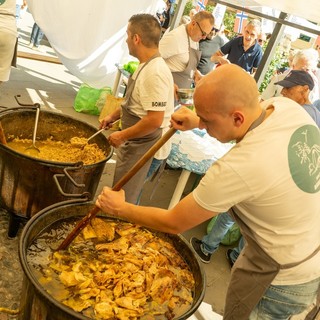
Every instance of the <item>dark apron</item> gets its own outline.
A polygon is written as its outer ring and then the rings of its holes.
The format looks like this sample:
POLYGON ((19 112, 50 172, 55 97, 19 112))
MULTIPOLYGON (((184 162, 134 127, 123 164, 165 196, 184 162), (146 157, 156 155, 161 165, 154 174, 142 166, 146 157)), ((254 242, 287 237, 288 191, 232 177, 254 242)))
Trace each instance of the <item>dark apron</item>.
MULTIPOLYGON (((173 79, 175 84, 180 88, 191 88, 193 81, 193 74, 195 69, 196 69, 201 57, 201 51, 191 48, 190 43, 190 41, 188 33, 187 34, 188 40, 189 60, 187 65, 184 71, 178 72, 172 72, 173 79)), ((187 28, 186 31, 187 33, 187 28)))
MULTIPOLYGON (((232 270, 232 277, 228 288, 223 320, 247 320, 253 310, 259 302, 266 291, 278 273, 280 269, 288 269, 296 266, 308 260, 317 254, 320 250, 320 246, 310 255, 301 261, 282 265, 278 263, 263 250, 256 241, 254 236, 250 229, 240 218, 233 206, 229 212, 233 217, 235 221, 239 226, 246 241, 245 247, 243 249, 232 270)), ((265 114, 265 109, 257 120, 253 122, 248 131, 253 129, 263 122, 265 114)))
MULTIPOLYGON (((113 184, 117 183, 154 144, 162 135, 162 129, 158 128, 153 132, 143 137, 134 139, 130 139, 120 146, 116 151, 117 156, 116 167, 113 184)), ((135 79, 129 78, 125 99, 121 107, 121 121, 122 129, 128 128, 136 124, 141 119, 130 110, 130 106, 133 105, 132 93, 135 86, 135 82, 143 68, 153 59, 160 56, 159 54, 154 56, 146 62, 138 72, 135 79)), ((124 186, 126 197, 126 201, 135 204, 141 191, 148 171, 152 161, 152 157, 124 186)))

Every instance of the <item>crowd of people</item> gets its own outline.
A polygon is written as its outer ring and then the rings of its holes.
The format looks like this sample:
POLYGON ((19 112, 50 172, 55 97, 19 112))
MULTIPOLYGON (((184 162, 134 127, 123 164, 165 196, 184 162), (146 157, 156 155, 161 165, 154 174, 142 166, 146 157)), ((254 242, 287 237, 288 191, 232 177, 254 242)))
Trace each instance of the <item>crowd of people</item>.
MULTIPOLYGON (((136 14, 129 18, 126 31, 129 54, 138 59, 139 66, 129 80, 124 101, 121 106, 102 120, 101 128, 110 128, 116 120, 121 119, 121 130, 112 133, 108 138, 109 143, 115 147, 117 155, 114 184, 124 175, 171 126, 178 130, 205 129, 208 134, 222 143, 235 142, 234 147, 220 159, 216 161, 203 177, 198 186, 175 206, 169 210, 139 205, 139 196, 153 161, 159 166, 166 158, 171 147, 167 145, 152 159, 118 192, 106 186, 96 200, 96 205, 104 212, 153 229, 169 233, 181 233, 216 216, 217 220, 210 232, 201 239, 191 238, 191 244, 203 262, 208 263, 231 225, 235 223, 240 227, 242 236, 238 247, 227 251, 227 255, 232 271, 224 309, 224 319, 286 319, 305 310, 316 298, 320 285, 320 236, 318 231, 320 212, 319 196, 320 192, 320 113, 313 105, 319 98, 319 84, 315 75, 314 62, 302 49, 293 56, 292 66, 281 79, 277 78, 271 85, 281 86, 280 97, 274 92, 270 97, 260 96, 254 76, 263 56, 261 23, 258 19, 250 20, 245 27, 242 35, 228 41, 223 35, 223 26, 216 26, 212 13, 205 11, 197 12, 185 23, 169 31, 170 12, 175 1, 167 1, 165 10, 156 16, 144 13, 136 14), (194 86, 194 111, 184 107, 174 110, 178 103, 176 92, 180 88, 190 88, 194 86)), ((14 44, 16 40, 15 9, 0 5, 0 17, 4 16, 9 27, 5 34, 0 20, 0 44, 7 49, 0 54, 0 81, 8 81, 14 44), (6 61, 6 67, 2 68, 2 61, 6 61)))

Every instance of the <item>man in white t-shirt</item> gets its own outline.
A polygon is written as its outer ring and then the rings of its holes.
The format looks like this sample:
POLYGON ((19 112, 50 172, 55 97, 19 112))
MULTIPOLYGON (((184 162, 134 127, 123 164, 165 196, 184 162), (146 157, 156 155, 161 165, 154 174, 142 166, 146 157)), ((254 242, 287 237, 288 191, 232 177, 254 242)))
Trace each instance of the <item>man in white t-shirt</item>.
POLYGON ((201 53, 199 50, 199 41, 206 38, 206 37, 212 30, 214 23, 214 18, 210 12, 205 11, 201 11, 194 15, 190 23, 178 27, 170 31, 165 33, 160 42, 159 49, 161 55, 165 60, 171 71, 173 76, 176 89, 181 88, 190 88, 193 83, 194 74, 195 74, 197 66, 200 60, 201 53))
MULTIPOLYGON (((113 125, 112 123, 121 117, 122 130, 113 133, 108 137, 109 143, 117 149, 117 159, 114 180, 114 184, 118 182, 149 149, 162 136, 162 128, 167 128, 169 125, 170 117, 174 109, 173 79, 170 71, 164 60, 159 54, 158 47, 161 31, 161 27, 157 18, 149 14, 138 14, 130 17, 127 29, 127 43, 130 54, 138 59, 140 64, 136 71, 129 80, 124 102, 121 107, 103 119, 101 126, 107 128, 113 125)), ((143 186, 152 158, 125 184, 126 196, 126 200, 132 203, 137 203, 139 195, 143 186)))
POLYGON ((320 196, 320 131, 309 115, 294 101, 281 97, 259 104, 259 93, 255 80, 241 68, 233 64, 221 66, 204 77, 197 85, 194 96, 196 114, 184 107, 172 115, 172 125, 179 130, 187 130, 197 127, 207 130, 208 134, 216 138, 223 143, 233 140, 237 143, 230 151, 212 165, 193 192, 184 197, 175 207, 169 210, 157 208, 135 206, 124 201, 124 191, 115 192, 105 187, 95 203, 104 211, 136 223, 169 233, 181 233, 207 220, 221 212, 230 211, 238 224, 246 241, 245 246, 233 267, 224 310, 224 319, 250 320, 255 319, 287 319, 291 316, 302 312, 315 300, 320 282, 320 196))

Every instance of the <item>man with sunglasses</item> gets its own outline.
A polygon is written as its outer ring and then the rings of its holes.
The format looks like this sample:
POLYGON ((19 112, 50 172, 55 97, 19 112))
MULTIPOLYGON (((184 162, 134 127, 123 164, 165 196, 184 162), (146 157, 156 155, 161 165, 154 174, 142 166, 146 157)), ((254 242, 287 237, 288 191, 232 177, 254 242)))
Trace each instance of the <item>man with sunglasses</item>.
POLYGON ((178 27, 169 32, 165 33, 160 41, 159 50, 161 55, 164 59, 172 72, 176 91, 179 88, 190 88, 193 83, 194 74, 200 59, 199 42, 201 39, 205 39, 212 29, 214 24, 214 17, 210 12, 202 11, 194 15, 190 23, 178 27))
POLYGON ((222 64, 226 64, 231 63, 236 64, 251 74, 254 74, 258 67, 261 61, 263 53, 262 49, 257 40, 259 35, 261 34, 261 25, 260 21, 255 19, 249 22, 244 29, 243 35, 235 38, 231 40, 227 43, 219 50, 212 55, 211 60, 216 63, 222 64), (224 55, 228 55, 227 59, 224 55))

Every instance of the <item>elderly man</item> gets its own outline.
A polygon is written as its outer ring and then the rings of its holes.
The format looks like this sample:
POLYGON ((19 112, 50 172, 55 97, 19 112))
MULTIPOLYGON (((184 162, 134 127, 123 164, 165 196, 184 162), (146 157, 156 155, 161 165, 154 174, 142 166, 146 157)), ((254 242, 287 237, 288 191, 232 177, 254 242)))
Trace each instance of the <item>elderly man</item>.
POLYGON ((314 89, 314 83, 313 79, 309 73, 305 71, 297 70, 293 70, 281 81, 274 83, 283 87, 281 93, 283 96, 293 100, 302 106, 308 113, 313 119, 320 128, 320 113, 315 106, 314 107, 309 99, 310 92, 314 89))
POLYGON ((216 52, 212 56, 210 60, 221 65, 226 64, 232 63, 238 65, 251 74, 254 74, 258 67, 260 63, 262 58, 263 52, 261 47, 257 41, 258 37, 261 33, 261 24, 259 20, 251 20, 244 29, 243 36, 237 37, 229 41, 216 52), (223 57, 228 54, 227 58, 223 57))
POLYGON ((214 24, 214 18, 210 12, 202 11, 194 15, 190 23, 178 27, 167 33, 165 33, 160 42, 159 49, 161 55, 165 60, 171 71, 173 76, 176 89, 181 88, 190 88, 192 85, 195 71, 200 60, 201 53, 199 50, 199 42, 201 39, 205 39, 212 29, 214 24))
POLYGON ((224 65, 204 76, 195 89, 194 98, 196 113, 186 108, 178 110, 172 117, 172 124, 176 129, 186 130, 198 127, 206 130, 212 136, 223 142, 236 141, 236 145, 226 154, 212 165, 193 192, 184 197, 176 206, 169 210, 132 205, 124 201, 124 191, 115 192, 106 186, 96 200, 96 204, 104 211, 136 223, 169 233, 181 233, 207 220, 221 212, 230 211, 238 224, 246 240, 246 244, 233 268, 225 305, 224 316, 225 320, 270 319, 287 319, 292 315, 300 313, 311 304, 316 297, 320 282, 320 234, 319 230, 320 214, 320 170, 319 163, 320 131, 308 114, 291 100, 285 98, 260 105, 258 88, 254 79, 237 65, 224 65))
MULTIPOLYGON (((310 96, 309 98, 312 103, 319 98, 319 85, 318 80, 314 73, 317 68, 318 54, 316 50, 309 48, 310 49, 305 49, 295 52, 292 58, 289 54, 288 60, 291 70, 301 70, 309 72, 309 73, 313 80, 315 84, 314 88, 310 92, 310 96)), ((263 92, 261 96, 262 99, 265 100, 275 96, 281 96, 281 92, 282 88, 280 85, 276 85, 276 83, 284 79, 286 75, 291 71, 289 70, 284 73, 279 75, 275 75, 270 82, 266 88, 263 92)))
MULTIPOLYGON (((121 112, 122 130, 112 133, 108 139, 111 145, 117 148, 117 159, 114 180, 115 184, 129 170, 162 135, 162 129, 169 126, 170 117, 173 112, 174 104, 173 79, 170 70, 159 53, 158 46, 161 32, 161 28, 157 18, 149 14, 138 14, 130 17, 127 29, 127 44, 129 49, 129 53, 140 61, 140 65, 129 81, 124 104, 118 109, 104 119, 101 124, 101 127, 110 127, 114 121, 120 118, 120 110, 121 112)), ((139 195, 143 186, 151 161, 151 160, 125 185, 126 195, 126 201, 133 203, 137 203, 139 195)))

